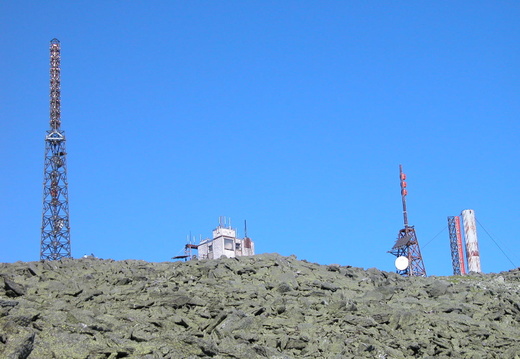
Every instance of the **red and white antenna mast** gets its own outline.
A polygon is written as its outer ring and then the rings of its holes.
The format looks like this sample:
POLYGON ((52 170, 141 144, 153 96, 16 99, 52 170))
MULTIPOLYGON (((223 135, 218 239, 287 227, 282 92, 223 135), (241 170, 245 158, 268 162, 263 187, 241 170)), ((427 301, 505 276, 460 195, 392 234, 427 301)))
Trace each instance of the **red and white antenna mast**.
POLYGON ((40 260, 58 260, 62 258, 71 258, 70 230, 69 217, 68 190, 66 157, 67 153, 65 146, 66 140, 65 133, 61 128, 61 69, 60 65, 61 59, 61 46, 59 40, 53 39, 50 43, 50 129, 46 132, 45 143, 43 193, 43 208, 41 233, 40 260))
POLYGON ((399 165, 400 175, 400 183, 402 200, 403 214, 404 228, 408 227, 407 207, 406 207, 407 183, 405 182, 406 178, 406 174, 402 172, 402 165, 399 165))
POLYGON ((418 241, 415 230, 413 226, 409 226, 408 219, 406 202, 407 190, 406 176, 402 169, 402 165, 399 165, 400 174, 399 172, 403 212, 404 228, 399 231, 397 240, 392 248, 389 252, 397 257, 395 262, 396 268, 396 272, 404 276, 426 276, 426 272, 423 261, 418 241))

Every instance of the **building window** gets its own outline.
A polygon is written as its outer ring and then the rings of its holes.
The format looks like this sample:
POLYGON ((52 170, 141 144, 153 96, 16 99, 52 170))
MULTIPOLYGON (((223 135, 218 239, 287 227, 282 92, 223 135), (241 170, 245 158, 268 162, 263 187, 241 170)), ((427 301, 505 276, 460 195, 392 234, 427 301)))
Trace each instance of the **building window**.
POLYGON ((211 252, 213 251, 213 245, 209 245, 208 247, 208 251, 211 252))
POLYGON ((225 238, 224 241, 224 249, 227 250, 233 250, 233 239, 231 239, 225 238))
POLYGON ((241 249, 241 244, 240 243, 236 243, 235 245, 235 249, 240 251, 241 249))

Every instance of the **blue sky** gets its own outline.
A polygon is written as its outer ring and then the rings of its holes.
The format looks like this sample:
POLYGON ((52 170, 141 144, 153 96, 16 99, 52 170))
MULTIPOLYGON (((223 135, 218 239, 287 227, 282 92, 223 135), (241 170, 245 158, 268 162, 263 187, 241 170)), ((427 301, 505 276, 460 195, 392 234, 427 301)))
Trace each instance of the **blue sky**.
POLYGON ((520 74, 520 3, 513 1, 76 1, 32 1, 0 2, 0 79, 0 114, 3 136, 1 145, 0 262, 39 260, 43 170, 44 135, 49 125, 49 41, 56 36, 62 44, 62 126, 67 135, 69 198, 73 257, 92 253, 103 258, 166 261, 182 252, 188 233, 209 237, 220 216, 230 217, 243 236, 243 221, 247 219, 249 236, 255 241, 257 252, 276 252, 323 264, 334 263, 393 271, 394 258, 388 253, 402 224, 398 167, 401 162, 408 176, 409 223, 415 225, 428 275, 448 275, 452 273, 446 217, 470 208, 476 211, 483 272, 499 272, 520 266, 519 154, 520 74))

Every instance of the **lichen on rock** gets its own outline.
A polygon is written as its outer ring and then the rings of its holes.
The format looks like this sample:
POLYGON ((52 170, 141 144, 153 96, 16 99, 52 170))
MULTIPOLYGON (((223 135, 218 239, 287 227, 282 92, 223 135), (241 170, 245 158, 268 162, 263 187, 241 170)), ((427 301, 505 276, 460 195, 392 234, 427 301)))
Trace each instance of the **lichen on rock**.
POLYGON ((0 357, 11 358, 224 358, 405 358, 411 357, 514 358, 520 351, 520 271, 516 269, 508 272, 475 276, 405 278, 373 268, 367 270, 335 264, 321 265, 275 254, 264 254, 249 257, 181 262, 150 263, 134 260, 117 261, 92 258, 43 262, 0 263, 0 357))

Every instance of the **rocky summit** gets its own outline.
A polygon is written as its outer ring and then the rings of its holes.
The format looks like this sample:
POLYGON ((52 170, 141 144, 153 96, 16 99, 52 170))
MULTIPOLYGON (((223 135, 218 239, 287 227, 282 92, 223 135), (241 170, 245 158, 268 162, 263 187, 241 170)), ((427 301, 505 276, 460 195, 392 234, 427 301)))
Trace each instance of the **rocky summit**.
POLYGON ((321 265, 275 254, 264 254, 250 257, 180 262, 152 263, 136 260, 115 261, 90 258, 55 261, 0 263, 0 358, 93 358, 410 358, 520 358, 520 269, 496 274, 472 274, 467 276, 404 278, 394 273, 336 265, 321 265))

